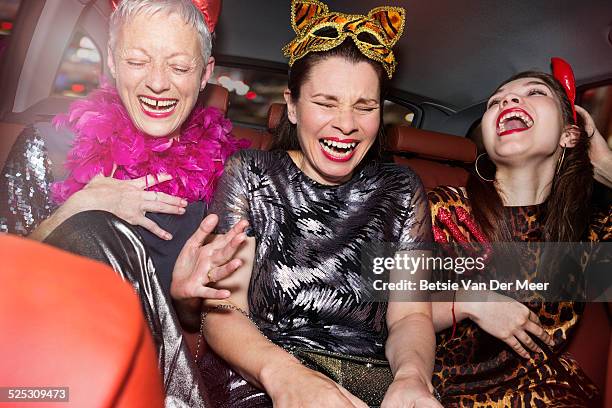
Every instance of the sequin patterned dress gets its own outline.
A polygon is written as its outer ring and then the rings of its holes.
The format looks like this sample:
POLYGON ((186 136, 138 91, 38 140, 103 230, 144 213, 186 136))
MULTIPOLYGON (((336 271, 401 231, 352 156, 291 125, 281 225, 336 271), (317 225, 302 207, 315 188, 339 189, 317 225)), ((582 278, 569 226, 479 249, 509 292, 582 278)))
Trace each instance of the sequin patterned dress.
MULTIPOLYGON (((183 217, 154 214, 153 219, 163 228, 173 233, 173 241, 160 244, 161 240, 141 228, 130 225, 109 213, 98 211, 82 212, 70 218, 59 226, 45 239, 46 243, 76 254, 88 257, 111 265, 120 276, 131 284, 138 295, 156 347, 159 368, 162 373, 166 407, 209 407, 208 394, 183 337, 180 325, 167 295, 173 264, 184 242, 197 227, 204 215, 205 203, 195 202, 190 204, 183 217), (170 271, 160 278, 159 266, 170 271)), ((16 140, 1 172, 0 187, 0 231, 20 235, 28 235, 57 208, 51 198, 51 184, 55 179, 51 157, 57 157, 59 162, 64 158, 60 148, 49 152, 47 139, 41 133, 39 126, 44 129, 44 123, 26 128, 16 140)))
MULTIPOLYGON (((210 210, 220 215, 219 233, 225 232, 241 219, 249 220, 257 244, 254 265, 249 290, 249 306, 251 317, 265 336, 283 348, 302 347, 331 350, 356 355, 383 358, 386 333, 385 318, 387 303, 364 300, 365 288, 360 287, 362 245, 374 242, 396 242, 400 250, 428 248, 431 242, 431 229, 426 196, 419 178, 410 170, 391 164, 371 162, 358 169, 350 180, 338 186, 322 185, 307 177, 294 163, 286 151, 242 151, 228 161, 210 210)), ((224 376, 207 361, 207 375, 205 379, 214 400, 224 407, 251 407, 272 405, 268 397, 229 369, 224 376)))
POLYGON ((0 183, 0 232, 8 232, 20 235, 27 235, 33 231, 41 221, 49 217, 56 206, 51 199, 50 192, 53 179, 51 170, 52 166, 43 137, 33 125, 25 129, 15 142, 2 171, 0 183))
MULTIPOLYGON (((533 302, 525 304, 537 314, 544 328, 554 338, 555 346, 551 348, 541 345, 546 354, 534 354, 530 360, 521 357, 502 341, 490 335, 468 318, 458 323, 455 336, 451 338, 452 330, 448 329, 438 333, 436 356, 433 380, 434 387, 442 394, 442 404, 446 407, 591 407, 597 394, 596 388, 583 372, 571 355, 563 351, 582 314, 584 303, 568 302, 551 303, 533 302)), ((451 213, 456 224, 464 236, 474 240, 469 231, 456 217, 456 209, 460 207, 470 213, 470 207, 464 190, 450 187, 438 187, 429 193, 433 224, 444 232, 448 240, 454 240, 448 229, 438 218, 438 213, 443 209, 451 213)), ((510 221, 515 240, 533 242, 543 240, 539 223, 544 208, 540 205, 519 207, 505 207, 503 216, 510 221)), ((608 213, 595 217, 586 240, 591 241, 612 240, 612 216, 608 213)))

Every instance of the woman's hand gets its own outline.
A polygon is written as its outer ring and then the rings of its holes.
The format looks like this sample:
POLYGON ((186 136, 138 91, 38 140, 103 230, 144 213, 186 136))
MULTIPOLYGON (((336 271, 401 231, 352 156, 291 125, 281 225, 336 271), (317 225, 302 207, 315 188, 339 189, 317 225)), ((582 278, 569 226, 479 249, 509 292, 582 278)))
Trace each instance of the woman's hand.
POLYGON ((194 234, 187 240, 176 261, 172 276, 171 293, 174 300, 183 300, 196 298, 217 299, 227 298, 231 293, 227 290, 219 290, 206 286, 228 276, 243 264, 239 259, 232 259, 240 246, 246 239, 245 229, 249 226, 245 219, 237 223, 230 231, 223 235, 217 236, 215 240, 205 245, 203 245, 218 223, 218 217, 214 214, 210 214, 203 220, 194 234))
POLYGON ((145 191, 148 187, 170 180, 172 176, 165 174, 160 174, 157 178, 151 175, 131 180, 120 180, 100 175, 96 176, 82 189, 71 196, 49 217, 41 222, 39 226, 28 236, 32 239, 42 241, 59 225, 72 216, 81 212, 91 210, 100 210, 109 212, 131 224, 141 226, 163 239, 168 240, 172 239, 172 235, 159 227, 156 223, 145 216, 145 212, 155 212, 173 214, 183 214, 187 205, 186 200, 160 192, 145 191))
POLYGON ((479 327, 508 344, 518 354, 527 359, 532 358, 525 347, 535 352, 542 353, 541 349, 534 341, 530 334, 534 335, 550 346, 555 346, 552 338, 542 327, 538 316, 523 304, 509 297, 490 291, 487 302, 465 302, 464 306, 468 315, 479 327))
POLYGON ((330 407, 347 408, 367 408, 366 404, 338 384, 319 372, 310 369, 297 362, 277 369, 268 381, 263 382, 265 389, 272 399, 275 408, 291 408, 295 407, 308 408, 330 407))
POLYGON ((396 377, 388 389, 381 405, 381 408, 441 408, 442 406, 432 394, 433 387, 422 380, 415 376, 407 376, 405 377, 396 377))
POLYGON ((173 239, 171 234, 159 227, 156 223, 145 216, 146 212, 152 212, 172 214, 184 214, 187 201, 179 197, 172 196, 161 192, 145 191, 149 187, 172 179, 171 175, 161 174, 156 178, 151 175, 131 180, 121 180, 101 175, 96 176, 81 190, 71 196, 64 205, 71 206, 77 208, 76 213, 88 210, 102 210, 110 212, 129 223, 133 225, 139 225, 161 238, 167 240, 173 239))
POLYGON ((601 134, 596 127, 591 116, 586 110, 581 107, 576 105, 576 111, 583 119, 585 126, 585 130, 590 138, 590 144, 589 155, 594 168, 594 179, 610 188, 612 188, 612 151, 601 134))
POLYGON ((186 242, 177 259, 173 272, 170 292, 182 324, 189 329, 197 329, 202 299, 225 299, 232 294, 227 290, 220 290, 207 286, 226 277, 242 266, 242 261, 233 257, 246 239, 245 229, 249 226, 246 220, 239 221, 228 233, 216 237, 213 241, 205 245, 203 244, 214 230, 218 222, 218 217, 210 213, 201 223, 196 231, 186 242))

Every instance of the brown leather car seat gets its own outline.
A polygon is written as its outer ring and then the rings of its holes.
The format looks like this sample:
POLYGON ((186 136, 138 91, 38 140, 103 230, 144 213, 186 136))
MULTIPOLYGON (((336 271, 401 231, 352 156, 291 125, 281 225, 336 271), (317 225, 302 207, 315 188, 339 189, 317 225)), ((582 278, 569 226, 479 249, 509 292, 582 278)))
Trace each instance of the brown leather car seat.
POLYGON ((229 93, 227 89, 220 85, 216 84, 209 83, 199 95, 197 105, 209 107, 214 107, 222 111, 226 116, 229 106, 229 93))
POLYGON ((273 140, 273 134, 282 114, 282 109, 284 109, 284 104, 274 103, 269 107, 268 113, 267 130, 243 126, 234 126, 232 134, 240 139, 247 139, 251 141, 251 149, 267 150, 271 147, 273 140))
POLYGON ((130 285, 124 282, 107 265, 68 253, 44 244, 10 235, 0 235, 0 258, 3 262, 0 277, 0 362, 0 385, 4 387, 68 387, 69 406, 162 407, 164 402, 161 378, 151 335, 142 315, 140 304, 130 285))
POLYGON ((392 153, 394 162, 400 165, 412 168, 421 178, 427 191, 439 185, 465 186, 469 173, 463 166, 471 164, 475 161, 477 151, 476 146, 471 140, 461 137, 404 126, 390 126, 387 130, 387 150, 392 153))

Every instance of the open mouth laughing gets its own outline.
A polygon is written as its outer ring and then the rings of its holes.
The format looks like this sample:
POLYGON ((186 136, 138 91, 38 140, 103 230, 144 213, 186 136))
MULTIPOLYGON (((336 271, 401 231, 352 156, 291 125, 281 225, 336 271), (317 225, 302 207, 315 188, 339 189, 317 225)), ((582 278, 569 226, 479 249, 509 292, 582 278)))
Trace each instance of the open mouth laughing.
POLYGON ((139 95, 138 98, 141 108, 146 115, 156 118, 164 118, 171 115, 174 111, 178 103, 178 99, 166 98, 157 98, 141 95, 139 95))
POLYGON ((340 140, 340 139, 331 137, 333 138, 325 138, 319 139, 319 143, 321 146, 323 154, 332 161, 343 162, 350 160, 354 153, 359 142, 359 141, 351 139, 340 140))
POLYGON ((527 130, 533 127, 534 121, 530 115, 524 110, 520 108, 512 108, 503 111, 498 117, 497 122, 497 135, 502 136, 527 130))

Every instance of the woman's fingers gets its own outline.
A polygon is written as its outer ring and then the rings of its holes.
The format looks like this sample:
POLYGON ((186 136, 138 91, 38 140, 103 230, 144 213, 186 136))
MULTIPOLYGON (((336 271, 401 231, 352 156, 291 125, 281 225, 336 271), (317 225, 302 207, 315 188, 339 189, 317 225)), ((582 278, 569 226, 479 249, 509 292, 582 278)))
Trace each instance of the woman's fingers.
POLYGON ((539 338, 550 347, 554 346, 554 341, 552 337, 543 329, 539 323, 535 323, 531 320, 525 324, 524 327, 525 330, 533 334, 539 338))
POLYGON ((229 231, 216 239, 211 244, 211 248, 217 250, 222 249, 228 246, 235 238, 237 236, 245 231, 249 224, 247 220, 241 220, 235 224, 229 231))
POLYGON ((537 314, 530 310, 529 321, 524 324, 524 329, 529 332, 535 335, 539 338, 545 343, 551 347, 554 346, 554 339, 546 332, 542 326, 539 318, 537 314))
POLYGON ((522 357, 528 359, 531 357, 529 354, 521 344, 517 338, 513 336, 510 336, 505 342, 518 354, 522 357))
POLYGON ((594 126, 594 122, 590 114, 585 109, 578 105, 575 105, 576 112, 582 117, 585 123, 585 130, 589 131, 590 129, 588 128, 593 128, 594 126))
POLYGON ((135 179, 129 181, 131 184, 140 189, 145 189, 152 186, 171 180, 173 178, 171 175, 164 173, 156 175, 149 175, 145 176, 135 179))
POLYGON ((186 207, 188 202, 180 197, 170 195, 162 192, 150 191, 143 191, 141 194, 142 199, 147 201, 160 202, 175 206, 186 207))
POLYGON ((144 216, 143 216, 133 224, 139 225, 148 230, 155 235, 162 239, 167 240, 172 240, 172 235, 158 226, 155 222, 144 216))
POLYGON ((189 245, 193 247, 198 247, 202 246, 206 239, 214 230, 218 222, 218 217, 214 214, 210 214, 205 217, 198 227, 198 228, 187 241, 185 245, 189 245))
POLYGON ((543 351, 535 342, 531 337, 529 334, 522 330, 515 332, 515 337, 525 346, 529 349, 537 353, 543 353, 543 351))
POLYGON ((204 280, 205 284, 214 283, 225 278, 230 275, 234 272, 243 264, 242 260, 238 259, 234 259, 230 261, 221 265, 222 266, 215 267, 210 270, 205 272, 206 274, 204 280))
POLYGON ((224 299, 228 298, 231 294, 230 290, 224 289, 217 289, 202 285, 200 285, 196 288, 194 288, 193 297, 205 299, 224 299))
POLYGON ((183 214, 186 212, 184 207, 167 204, 162 202, 150 201, 146 201, 141 204, 141 210, 148 212, 158 213, 173 214, 183 214))
POLYGON ((234 236, 232 240, 223 247, 216 250, 215 249, 212 261, 217 265, 221 265, 226 263, 235 256, 236 252, 238 251, 242 244, 246 239, 246 234, 242 233, 241 234, 234 236))
POLYGON ((111 173, 109 177, 113 178, 116 171, 118 167, 119 166, 115 163, 113 163, 113 167, 111 173))

